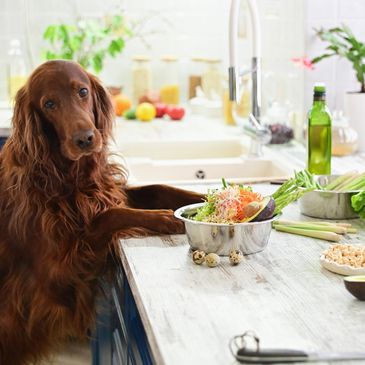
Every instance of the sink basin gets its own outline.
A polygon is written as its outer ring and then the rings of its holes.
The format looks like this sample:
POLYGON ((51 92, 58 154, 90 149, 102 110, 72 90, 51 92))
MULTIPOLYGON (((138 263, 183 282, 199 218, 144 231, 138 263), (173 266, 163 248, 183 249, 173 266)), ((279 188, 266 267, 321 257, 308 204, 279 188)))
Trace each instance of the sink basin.
POLYGON ((226 139, 205 139, 183 140, 173 140, 145 141, 125 141, 119 145, 118 150, 126 157, 142 157, 157 160, 197 159, 237 157, 246 154, 247 150, 246 146, 242 143, 242 139, 234 138, 228 138, 226 139))
POLYGON ((208 159, 182 160, 165 160, 135 159, 127 160, 130 172, 131 179, 139 183, 147 184, 159 182, 170 184, 195 184, 219 182, 223 176, 231 182, 240 182, 244 183, 255 182, 261 182, 285 179, 291 175, 292 169, 284 167, 280 164, 270 159, 250 159, 242 157, 240 158, 208 159))
POLYGON ((183 185, 209 183, 220 183, 222 176, 232 182, 240 182, 244 183, 266 181, 287 178, 292 174, 293 166, 276 162, 283 160, 272 150, 266 149, 265 158, 256 159, 247 157, 250 141, 248 137, 242 134, 240 127, 226 127, 220 120, 197 118, 190 116, 180 123, 157 120, 146 124, 135 122, 117 121, 114 133, 114 142, 109 148, 116 154, 113 159, 127 165, 130 172, 129 182, 138 184, 163 183, 178 185, 183 185), (120 161, 118 156, 125 157, 120 161))

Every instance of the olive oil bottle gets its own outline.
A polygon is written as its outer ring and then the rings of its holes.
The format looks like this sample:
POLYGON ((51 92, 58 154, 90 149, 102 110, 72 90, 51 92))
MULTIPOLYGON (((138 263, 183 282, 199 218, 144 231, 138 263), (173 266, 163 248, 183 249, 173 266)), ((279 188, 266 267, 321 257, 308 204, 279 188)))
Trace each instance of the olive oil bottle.
POLYGON ((314 87, 314 99, 312 107, 308 113, 308 165, 307 167, 310 172, 317 175, 331 175, 331 147, 332 137, 331 124, 332 120, 330 112, 326 105, 326 92, 324 84, 316 84, 314 87))

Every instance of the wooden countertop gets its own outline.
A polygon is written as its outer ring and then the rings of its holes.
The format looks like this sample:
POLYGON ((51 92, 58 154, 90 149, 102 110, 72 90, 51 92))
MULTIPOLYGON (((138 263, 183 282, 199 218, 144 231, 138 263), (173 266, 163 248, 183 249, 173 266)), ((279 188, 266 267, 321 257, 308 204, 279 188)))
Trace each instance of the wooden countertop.
MULTIPOLYGON (((365 302, 358 301, 345 290, 342 277, 322 269, 319 263, 320 253, 330 245, 323 241, 272 231, 268 246, 263 252, 248 256, 243 264, 234 267, 230 265, 227 258, 222 258, 220 267, 211 269, 205 266, 198 266, 193 263, 185 235, 122 240, 120 245, 122 262, 142 319, 156 364, 160 365, 205 364, 214 365, 235 364, 234 360, 228 349, 228 342, 231 337, 252 329, 259 335, 263 347, 293 348, 317 351, 344 351, 365 350, 365 302)), ((363 228, 359 234, 344 238, 343 242, 365 243, 365 223, 354 219, 354 225, 363 228)), ((297 204, 285 209, 284 219, 310 219, 299 215, 297 204)), ((276 187, 259 185, 256 189, 266 194, 276 187)), ((365 364, 365 360, 352 363, 365 364)))

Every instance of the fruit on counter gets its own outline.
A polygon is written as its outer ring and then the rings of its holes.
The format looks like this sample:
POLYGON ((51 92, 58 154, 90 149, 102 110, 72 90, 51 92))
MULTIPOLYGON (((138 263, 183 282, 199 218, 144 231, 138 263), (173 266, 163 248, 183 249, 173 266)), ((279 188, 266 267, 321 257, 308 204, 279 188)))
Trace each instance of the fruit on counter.
POLYGON ((156 109, 156 118, 162 118, 166 113, 167 105, 163 103, 155 103, 154 105, 156 109))
POLYGON ((113 96, 113 101, 115 113, 118 116, 122 116, 125 111, 130 109, 132 105, 132 103, 130 99, 126 95, 122 94, 117 94, 119 95, 113 96))
POLYGON ((146 102, 139 104, 136 109, 136 117, 141 121, 150 121, 155 118, 156 114, 156 109, 154 105, 150 103, 146 102))
POLYGON ((180 120, 184 117, 185 113, 185 109, 182 107, 181 106, 169 105, 166 109, 166 114, 173 120, 180 120))
POLYGON ((133 120, 137 118, 136 114, 136 110, 137 109, 133 108, 131 109, 130 109, 124 112, 123 115, 124 118, 129 120, 133 120))
POLYGON ((160 101, 160 95, 158 91, 149 91, 147 92, 139 98, 139 103, 142 103, 147 102, 153 104, 159 103, 160 101))
POLYGON ((282 144, 287 143, 294 138, 294 134, 293 129, 283 124, 278 123, 274 124, 268 125, 271 132, 271 137, 270 144, 282 144))

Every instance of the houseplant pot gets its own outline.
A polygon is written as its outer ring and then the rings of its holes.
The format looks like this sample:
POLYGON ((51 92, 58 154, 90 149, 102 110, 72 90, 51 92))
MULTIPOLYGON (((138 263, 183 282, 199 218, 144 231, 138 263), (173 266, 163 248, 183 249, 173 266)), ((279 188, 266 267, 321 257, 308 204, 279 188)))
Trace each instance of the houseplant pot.
POLYGON ((359 138, 358 143, 358 147, 359 151, 365 151, 365 56, 364 52, 365 48, 365 44, 355 37, 350 28, 344 24, 340 26, 328 29, 323 28, 316 30, 316 34, 320 39, 328 44, 323 54, 312 59, 310 63, 314 64, 324 59, 335 56, 343 57, 351 63, 357 80, 359 85, 360 92, 350 92, 345 94, 344 107, 346 116, 350 119, 350 124, 357 133, 359 138))
POLYGON ((348 118, 351 126, 358 134, 359 138, 358 139, 358 150, 365 153, 365 93, 357 92, 346 92, 344 98, 344 108, 345 114, 348 118))

